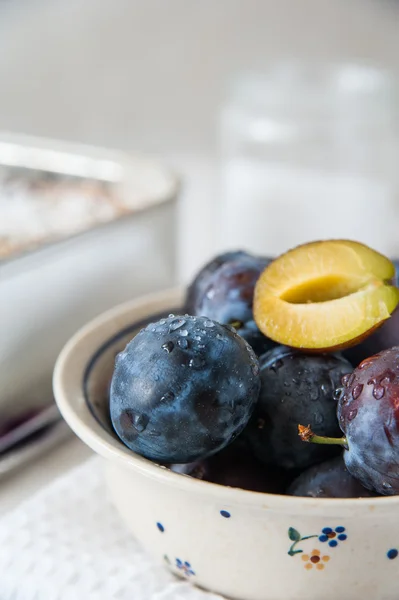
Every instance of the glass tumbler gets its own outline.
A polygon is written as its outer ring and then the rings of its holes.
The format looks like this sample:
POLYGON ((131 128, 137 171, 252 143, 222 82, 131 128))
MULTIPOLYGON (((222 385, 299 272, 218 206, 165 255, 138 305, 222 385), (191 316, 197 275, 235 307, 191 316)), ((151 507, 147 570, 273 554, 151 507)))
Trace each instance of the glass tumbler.
POLYGON ((396 81, 391 73, 368 65, 344 64, 320 68, 309 65, 287 64, 274 67, 265 75, 250 75, 237 79, 222 111, 220 125, 221 171, 221 192, 219 250, 242 248, 254 252, 273 256, 301 243, 317 239, 348 238, 363 242, 392 257, 399 257, 398 123, 396 95, 396 81))

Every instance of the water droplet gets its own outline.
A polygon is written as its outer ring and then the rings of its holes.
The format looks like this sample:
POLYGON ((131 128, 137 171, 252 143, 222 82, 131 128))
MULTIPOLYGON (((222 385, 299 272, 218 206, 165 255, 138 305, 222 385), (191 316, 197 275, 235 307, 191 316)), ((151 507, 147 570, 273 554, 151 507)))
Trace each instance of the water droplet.
POLYGON ((174 343, 170 341, 168 341, 162 345, 162 349, 164 349, 167 353, 171 353, 173 351, 174 347, 174 343))
POLYGON ((161 398, 161 402, 166 402, 174 400, 175 396, 175 394, 171 391, 167 391, 161 398))
POLYGON ((143 432, 146 428, 148 424, 149 420, 149 417, 145 414, 140 415, 136 414, 133 418, 132 421, 133 425, 138 432, 143 432))
POLYGON ((392 485, 389 483, 385 481, 383 482, 382 483, 382 487, 386 490, 390 490, 392 489, 392 485))
POLYGON ((201 343, 202 344, 198 344, 197 347, 200 349, 204 349, 205 347, 205 345, 201 343))
POLYGON ((373 389, 373 397, 378 400, 382 399, 385 393, 385 388, 381 385, 377 384, 373 389))
POLYGON ((349 400, 349 395, 346 395, 344 394, 340 401, 341 406, 346 406, 348 404, 349 400))
POLYGON ((257 376, 259 374, 260 370, 259 365, 255 363, 254 363, 252 367, 252 372, 254 376, 257 376))
POLYGON ((156 332, 156 327, 152 327, 151 330, 151 332, 156 332))
POLYGON ((201 341, 202 337, 198 335, 195 335, 194 338, 196 341, 201 341))
POLYGON ((178 346, 183 349, 189 348, 188 347, 188 340, 185 338, 179 338, 177 342, 178 346))
POLYGON ((347 387, 347 384, 350 377, 350 374, 348 374, 344 375, 341 379, 341 382, 342 386, 347 387))
POLYGON ((356 410, 358 409, 353 409, 348 412, 348 416, 347 417, 348 421, 352 421, 356 416, 358 411, 356 410))
POLYGON ((161 319, 159 322, 160 325, 165 325, 166 321, 165 319, 161 319))
POLYGON ((169 329, 170 331, 174 331, 178 329, 183 326, 186 322, 186 320, 184 319, 176 319, 169 324, 169 329))
POLYGON ((395 373, 390 369, 388 369, 382 374, 381 378, 381 382, 379 382, 383 385, 387 385, 394 381, 396 377, 395 373))
POLYGON ((175 315, 171 313, 171 314, 168 315, 168 318, 174 318, 175 316, 175 315))
POLYGON ((274 363, 270 365, 270 369, 275 372, 277 372, 283 365, 283 361, 280 359, 279 359, 274 362, 274 363))
POLYGON ((208 320, 203 323, 204 327, 208 328, 212 328, 216 325, 210 320, 208 320))
POLYGON ((321 385, 321 390, 323 394, 327 394, 328 392, 328 387, 324 384, 321 385))
POLYGON ((341 379, 341 382, 344 387, 348 387, 350 386, 352 381, 352 377, 354 377, 353 372, 352 374, 348 374, 344 375, 341 379))
POLYGON ((372 364, 375 361, 371 358, 368 358, 364 360, 359 364, 358 369, 362 370, 363 369, 372 364))
POLYGON ((236 329, 230 325, 224 324, 226 325, 223 325, 224 328, 231 332, 236 333, 237 333, 236 329))
POLYGON ((215 290, 216 289, 212 288, 206 293, 206 297, 209 299, 212 299, 215 295, 215 290))
POLYGON ((220 340, 224 338, 223 337, 222 335, 218 333, 216 336, 216 339, 220 340))
POLYGON ((342 395, 344 391, 342 387, 341 387, 334 389, 333 396, 334 400, 338 401, 340 400, 342 395))
POLYGON ((363 384, 360 384, 360 383, 355 386, 354 387, 352 391, 352 396, 355 401, 361 394, 363 389, 363 384))
POLYGON ((153 376, 154 381, 159 381, 160 379, 160 377, 158 373, 155 373, 153 376))
POLYGON ((342 423, 342 425, 345 421, 345 419, 343 415, 341 414, 339 418, 340 423, 342 423))
POLYGON ((188 335, 188 331, 186 329, 182 329, 179 331, 179 335, 185 337, 188 335))
MULTIPOLYGON (((191 317, 190 316, 187 312, 184 316, 187 318, 191 317)), ((193 317, 193 320, 195 320, 195 317, 193 317)))
POLYGON ((189 362, 189 367, 196 368, 200 368, 205 365, 205 360, 200 356, 194 356, 189 362))

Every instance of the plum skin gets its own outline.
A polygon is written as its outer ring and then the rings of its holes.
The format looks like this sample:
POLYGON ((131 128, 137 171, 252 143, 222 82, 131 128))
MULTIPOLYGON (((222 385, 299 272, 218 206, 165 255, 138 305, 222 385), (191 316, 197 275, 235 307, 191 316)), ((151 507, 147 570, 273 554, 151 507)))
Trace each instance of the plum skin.
POLYGON ((385 321, 361 342, 347 349, 343 352, 344 356, 351 362, 354 367, 357 367, 361 362, 367 358, 399 344, 399 307, 397 307, 389 318, 385 321))
POLYGON ((130 449, 154 461, 166 463, 188 463, 211 455, 231 443, 246 425, 253 411, 259 392, 260 384, 258 360, 249 345, 229 327, 218 324, 205 317, 170 317, 149 325, 138 333, 117 358, 110 391, 110 415, 115 432, 130 449))
POLYGON ((260 275, 272 259, 252 255, 241 251, 237 251, 218 256, 201 270, 188 289, 185 306, 188 314, 203 315, 221 323, 234 325, 237 331, 253 348, 257 355, 263 353, 272 348, 275 344, 260 332, 254 320, 252 310, 255 285, 260 275))
POLYGON ((279 346, 260 357, 261 389, 258 402, 250 423, 245 431, 255 456, 266 464, 272 464, 285 469, 304 469, 316 463, 321 462, 337 454, 340 450, 335 447, 304 444, 298 436, 298 423, 310 423, 321 435, 336 436, 340 431, 336 414, 336 401, 334 397, 335 388, 339 386, 342 376, 352 371, 351 364, 339 356, 308 354, 283 346, 279 346))
POLYGON ((367 488, 383 495, 394 495, 399 493, 399 347, 396 346, 366 359, 348 376, 344 377, 342 393, 339 399, 337 412, 341 429, 345 435, 348 448, 344 453, 345 464, 349 472, 367 488))
POLYGON ((346 467, 342 456, 340 456, 311 467, 303 472, 292 482, 287 491, 288 495, 318 498, 349 498, 372 497, 377 495, 363 486, 362 484, 350 474, 346 467))
POLYGON ((203 296, 208 286, 213 273, 217 271, 221 266, 227 262, 245 259, 250 255, 242 250, 236 250, 234 251, 229 251, 216 256, 202 267, 193 280, 187 290, 184 306, 187 313, 191 315, 198 315, 198 302, 203 296))
POLYGON ((171 470, 177 473, 188 475, 195 478, 225 486, 239 488, 257 492, 279 494, 284 493, 288 480, 293 478, 288 476, 285 471, 264 465, 254 457, 242 434, 230 445, 216 454, 203 460, 188 464, 168 465, 171 470))

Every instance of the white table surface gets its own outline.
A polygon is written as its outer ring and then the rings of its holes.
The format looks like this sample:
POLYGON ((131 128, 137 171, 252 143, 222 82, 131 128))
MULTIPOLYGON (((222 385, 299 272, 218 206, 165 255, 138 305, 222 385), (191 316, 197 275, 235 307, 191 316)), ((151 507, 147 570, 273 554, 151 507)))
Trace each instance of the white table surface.
POLYGON ((92 451, 73 435, 69 439, 56 448, 39 459, 27 465, 23 468, 11 474, 0 482, 0 516, 17 506, 20 502, 31 497, 37 491, 60 475, 67 472, 70 469, 86 460, 92 455, 92 451))

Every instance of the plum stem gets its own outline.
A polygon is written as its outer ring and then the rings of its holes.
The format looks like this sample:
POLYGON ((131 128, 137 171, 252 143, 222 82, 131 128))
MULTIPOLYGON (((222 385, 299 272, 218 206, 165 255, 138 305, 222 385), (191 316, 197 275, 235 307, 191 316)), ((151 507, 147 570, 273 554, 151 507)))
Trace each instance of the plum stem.
POLYGON ((329 437, 316 435, 312 430, 310 425, 306 426, 298 424, 298 434, 302 441, 312 443, 318 444, 333 445, 340 445, 347 449, 348 449, 348 443, 346 437, 338 438, 329 437))

